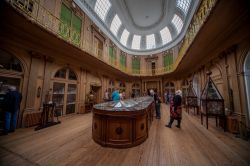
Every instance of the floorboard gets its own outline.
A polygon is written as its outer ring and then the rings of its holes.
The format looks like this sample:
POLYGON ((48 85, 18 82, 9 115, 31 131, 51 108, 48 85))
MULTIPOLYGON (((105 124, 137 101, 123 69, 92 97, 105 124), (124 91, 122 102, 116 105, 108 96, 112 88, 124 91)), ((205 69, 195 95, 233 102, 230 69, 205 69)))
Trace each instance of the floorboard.
POLYGON ((215 123, 213 119, 209 119, 209 130, 200 124, 200 118, 192 114, 183 113, 183 119, 181 129, 176 128, 174 123, 171 129, 164 127, 169 118, 169 107, 162 103, 161 108, 162 116, 160 120, 156 119, 153 122, 149 134, 149 138, 142 144, 132 148, 122 149, 105 148, 95 143, 92 139, 91 132, 92 114, 74 115, 61 118, 62 123, 58 125, 34 132, 34 128, 25 128, 19 129, 14 133, 0 137, 0 166, 10 166, 35 165, 62 165, 110 166, 155 166, 178 165, 192 166, 195 165, 238 165, 242 166, 246 165, 250 165, 250 142, 240 139, 229 133, 225 132, 220 128, 215 127, 215 123))

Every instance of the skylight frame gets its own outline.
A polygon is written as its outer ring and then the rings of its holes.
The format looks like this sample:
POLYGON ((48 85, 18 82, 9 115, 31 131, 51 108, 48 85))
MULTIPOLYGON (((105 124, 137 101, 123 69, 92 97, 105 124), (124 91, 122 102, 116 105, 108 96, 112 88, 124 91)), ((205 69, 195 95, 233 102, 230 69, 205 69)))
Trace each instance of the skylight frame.
POLYGON ((116 37, 119 30, 120 26, 121 28, 122 23, 118 15, 116 14, 112 21, 110 28, 111 31, 116 37))
POLYGON ((141 40, 141 36, 139 35, 134 35, 133 38, 131 47, 132 49, 136 49, 139 50, 140 48, 141 40))
POLYGON ((124 29, 120 39, 120 42, 125 46, 127 46, 128 36, 129 38, 130 33, 131 32, 127 31, 127 29, 124 29))
POLYGON ((97 0, 94 8, 95 13, 97 14, 102 21, 105 21, 107 14, 111 7, 111 4, 109 0, 97 0))
POLYGON ((167 26, 161 30, 160 33, 162 41, 162 45, 164 45, 170 42, 171 40, 172 42, 172 36, 170 32, 168 27, 167 26))
POLYGON ((191 2, 191 0, 177 0, 177 7, 182 10, 185 15, 186 15, 189 9, 191 2))
POLYGON ((177 31, 177 33, 178 35, 181 31, 183 27, 183 22, 181 18, 177 15, 175 14, 171 22, 172 22, 172 23, 175 27, 177 31))
POLYGON ((147 35, 146 38, 146 49, 151 49, 156 48, 155 37, 155 35, 153 34, 149 34, 151 35, 147 35))

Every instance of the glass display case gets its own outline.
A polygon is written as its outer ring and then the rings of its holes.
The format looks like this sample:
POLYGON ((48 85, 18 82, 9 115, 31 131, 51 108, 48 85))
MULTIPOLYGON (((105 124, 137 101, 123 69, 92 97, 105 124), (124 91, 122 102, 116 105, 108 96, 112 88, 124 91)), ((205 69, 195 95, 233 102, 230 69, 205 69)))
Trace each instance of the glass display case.
POLYGON ((224 131, 226 126, 225 123, 225 119, 224 104, 224 100, 222 96, 218 90, 216 86, 212 80, 210 76, 211 72, 207 74, 209 75, 208 80, 204 89, 201 96, 201 122, 203 125, 203 116, 207 117, 206 118, 206 126, 208 129, 208 117, 215 117, 216 119, 216 126, 218 126, 218 124, 217 119, 219 118, 223 123, 224 131))
POLYGON ((117 101, 112 101, 104 103, 102 103, 94 105, 94 108, 99 110, 112 111, 135 111, 145 109, 149 104, 153 102, 153 98, 151 97, 145 96, 147 97, 142 97, 130 99, 117 101))
POLYGON ((138 145, 143 142, 148 138, 148 131, 153 119, 154 109, 154 103, 152 97, 146 96, 148 97, 142 97, 124 100, 108 102, 94 105, 93 108, 92 134, 93 140, 97 143, 103 146, 106 146, 120 148, 125 148, 132 147, 138 145))
POLYGON ((197 114, 199 113, 198 106, 198 98, 194 90, 192 83, 192 82, 191 80, 188 88, 188 92, 186 97, 187 107, 187 111, 189 114, 189 108, 193 108, 195 112, 196 109, 197 114))

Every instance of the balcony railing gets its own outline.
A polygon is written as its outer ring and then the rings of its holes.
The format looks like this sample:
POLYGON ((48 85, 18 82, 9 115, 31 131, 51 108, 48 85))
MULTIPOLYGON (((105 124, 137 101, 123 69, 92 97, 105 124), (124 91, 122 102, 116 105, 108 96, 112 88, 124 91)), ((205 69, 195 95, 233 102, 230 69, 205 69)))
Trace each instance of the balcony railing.
POLYGON ((64 23, 56 16, 49 11, 37 0, 5 0, 10 4, 17 10, 23 13, 27 18, 41 26, 56 35, 60 38, 70 43, 93 56, 101 60, 119 70, 129 75, 142 76, 160 75, 170 73, 175 70, 186 53, 188 49, 194 40, 200 29, 204 24, 210 13, 218 0, 202 0, 201 4, 198 9, 196 14, 194 15, 186 34, 184 38, 177 57, 173 64, 167 67, 157 68, 152 73, 152 69, 140 70, 133 70, 131 65, 131 68, 125 68, 121 65, 118 65, 116 59, 110 58, 112 59, 104 58, 105 57, 109 57, 103 50, 95 48, 92 43, 83 38, 80 33, 76 31, 71 27, 64 23))

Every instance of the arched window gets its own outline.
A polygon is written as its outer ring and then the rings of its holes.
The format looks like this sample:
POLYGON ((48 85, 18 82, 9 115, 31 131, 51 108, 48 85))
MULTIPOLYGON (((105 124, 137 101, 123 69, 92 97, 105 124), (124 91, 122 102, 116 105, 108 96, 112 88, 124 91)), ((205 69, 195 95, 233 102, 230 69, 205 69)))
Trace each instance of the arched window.
POLYGON ((165 93, 166 92, 171 94, 175 94, 175 86, 173 82, 166 82, 164 86, 165 93))
POLYGON ((17 72, 22 72, 22 68, 21 63, 16 57, 2 50, 0 50, 0 69, 7 70, 9 70, 17 72))
POLYGON ((135 96, 135 97, 139 97, 140 95, 140 84, 138 83, 133 83, 132 86, 132 94, 136 95, 135 96))
POLYGON ((68 68, 64 68, 57 71, 54 76, 53 89, 52 101, 55 102, 58 108, 61 108, 63 114, 66 114, 75 113, 76 109, 77 95, 77 77, 75 73, 75 72, 68 68))
POLYGON ((250 51, 249 51, 244 63, 244 72, 246 92, 247 97, 248 113, 248 117, 250 120, 250 51))
POLYGON ((76 74, 72 70, 67 68, 63 68, 63 69, 58 70, 55 75, 55 78, 60 78, 70 80, 77 80, 76 74))

